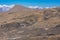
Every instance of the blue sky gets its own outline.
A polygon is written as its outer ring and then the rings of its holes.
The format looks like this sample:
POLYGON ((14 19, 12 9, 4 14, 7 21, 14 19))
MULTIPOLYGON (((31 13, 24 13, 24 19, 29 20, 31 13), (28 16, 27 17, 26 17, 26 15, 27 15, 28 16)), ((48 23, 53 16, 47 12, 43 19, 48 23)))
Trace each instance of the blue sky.
POLYGON ((16 4, 26 6, 36 6, 47 7, 60 6, 60 0, 0 0, 0 5, 6 4, 7 5, 16 4))

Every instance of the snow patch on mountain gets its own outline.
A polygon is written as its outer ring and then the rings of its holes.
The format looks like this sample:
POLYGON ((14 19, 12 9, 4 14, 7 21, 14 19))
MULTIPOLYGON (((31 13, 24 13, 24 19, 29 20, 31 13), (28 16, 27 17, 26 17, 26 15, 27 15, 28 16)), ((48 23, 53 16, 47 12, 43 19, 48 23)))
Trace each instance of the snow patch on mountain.
POLYGON ((36 6, 28 6, 28 8, 37 9, 44 9, 42 7, 36 6))
POLYGON ((0 12, 5 12, 9 10, 15 6, 16 5, 0 5, 0 12))
POLYGON ((53 8, 57 8, 55 7, 46 7, 34 6, 28 6, 28 8, 37 9, 46 9, 53 8))

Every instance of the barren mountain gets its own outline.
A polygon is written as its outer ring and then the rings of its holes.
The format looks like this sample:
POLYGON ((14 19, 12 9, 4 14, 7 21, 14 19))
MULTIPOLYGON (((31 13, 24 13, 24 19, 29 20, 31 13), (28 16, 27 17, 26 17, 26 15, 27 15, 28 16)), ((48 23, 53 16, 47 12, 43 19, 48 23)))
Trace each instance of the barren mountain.
POLYGON ((46 9, 36 10, 24 7, 23 6, 15 5, 13 8, 6 12, 4 12, 0 13, 0 40, 60 40, 60 9, 59 11, 60 8, 52 8, 46 9))

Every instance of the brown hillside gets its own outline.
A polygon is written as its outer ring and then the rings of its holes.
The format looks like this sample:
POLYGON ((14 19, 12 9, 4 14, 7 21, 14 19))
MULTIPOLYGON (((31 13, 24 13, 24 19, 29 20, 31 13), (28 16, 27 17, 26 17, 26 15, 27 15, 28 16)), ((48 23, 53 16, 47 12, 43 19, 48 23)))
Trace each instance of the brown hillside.
POLYGON ((60 12, 59 7, 57 8, 51 8, 47 9, 35 10, 21 6, 17 5, 14 6, 16 7, 14 7, 10 10, 4 13, 5 12, 1 13, 0 14, 0 40, 60 40, 60 12))

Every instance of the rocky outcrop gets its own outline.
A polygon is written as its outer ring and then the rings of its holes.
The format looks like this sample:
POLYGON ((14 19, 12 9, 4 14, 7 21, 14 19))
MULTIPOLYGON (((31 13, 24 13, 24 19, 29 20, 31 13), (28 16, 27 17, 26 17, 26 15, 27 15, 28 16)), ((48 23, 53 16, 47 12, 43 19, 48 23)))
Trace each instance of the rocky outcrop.
POLYGON ((59 17, 60 13, 58 13, 58 11, 54 9, 46 9, 48 10, 44 10, 43 14, 44 12, 43 18, 44 16, 44 20, 47 20, 54 17, 59 17))

